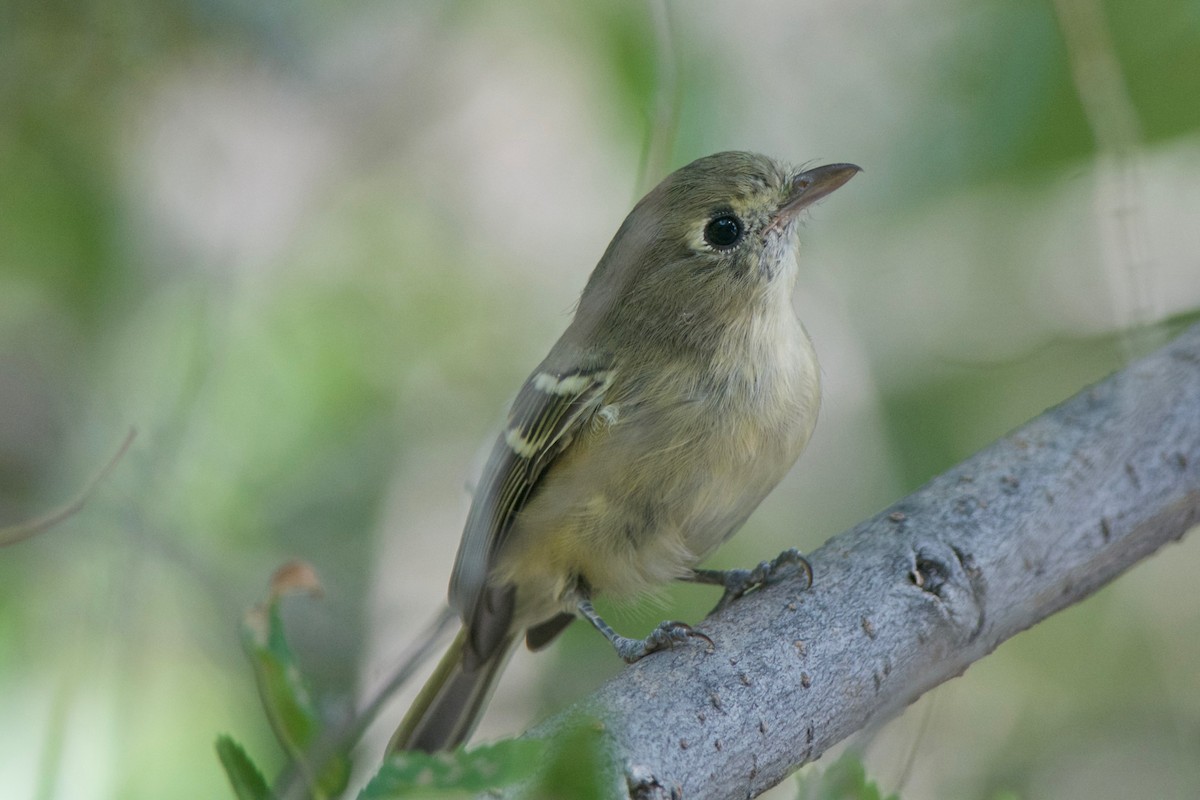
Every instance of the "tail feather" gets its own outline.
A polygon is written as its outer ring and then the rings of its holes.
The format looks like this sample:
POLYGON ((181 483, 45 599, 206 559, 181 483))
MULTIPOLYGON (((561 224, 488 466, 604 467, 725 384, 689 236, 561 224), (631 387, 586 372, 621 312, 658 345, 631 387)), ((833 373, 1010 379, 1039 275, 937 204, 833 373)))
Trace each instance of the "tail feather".
POLYGON ((456 637, 426 683, 389 744, 389 752, 416 750, 430 753, 452 749, 465 742, 474 730, 493 691, 498 678, 514 649, 515 640, 511 636, 500 644, 486 660, 468 665, 477 659, 466 658, 468 631, 464 626, 456 637))

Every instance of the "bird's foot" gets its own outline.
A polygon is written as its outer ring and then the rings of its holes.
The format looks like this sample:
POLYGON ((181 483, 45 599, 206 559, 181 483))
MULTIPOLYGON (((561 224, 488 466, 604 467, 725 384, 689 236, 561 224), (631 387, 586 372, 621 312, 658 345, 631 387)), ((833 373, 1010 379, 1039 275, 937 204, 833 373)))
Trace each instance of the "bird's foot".
POLYGON ((685 642, 693 638, 705 641, 711 651, 715 646, 711 638, 685 623, 677 621, 663 621, 645 639, 641 640, 618 636, 612 642, 619 656, 628 663, 634 663, 654 651, 673 648, 676 644, 685 642))
POLYGON ((578 603, 578 610, 594 627, 610 641, 619 656, 628 663, 634 663, 652 652, 671 648, 692 638, 703 640, 711 650, 714 646, 712 639, 685 623, 677 621, 663 621, 644 639, 639 640, 623 636, 617 633, 596 612, 590 601, 584 600, 578 603))
POLYGON ((803 572, 806 578, 806 588, 811 587, 813 578, 812 567, 805 557, 796 548, 789 548, 770 561, 764 561, 752 569, 710 570, 696 570, 686 579, 693 582, 724 586, 724 592, 713 612, 722 610, 735 600, 756 589, 783 579, 798 572, 803 572))

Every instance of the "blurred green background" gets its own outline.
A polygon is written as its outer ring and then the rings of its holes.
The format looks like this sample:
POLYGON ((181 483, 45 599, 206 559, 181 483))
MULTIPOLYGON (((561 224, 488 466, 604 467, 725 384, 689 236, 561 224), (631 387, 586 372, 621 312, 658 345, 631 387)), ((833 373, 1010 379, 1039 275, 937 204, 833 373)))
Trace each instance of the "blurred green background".
MULTIPOLYGON (((822 356, 827 398, 811 450, 714 564, 751 564, 791 543, 810 549, 1171 334, 1162 321, 1200 309, 1200 1, 899 0, 895 2, 381 3, 0 0, 0 526, 32 517, 72 496, 136 426, 136 443, 83 511, 50 532, 0 552, 0 797, 11 798, 216 798, 230 796, 212 748, 218 732, 232 732, 270 772, 283 763, 260 708, 236 627, 281 561, 300 556, 321 572, 326 598, 288 603, 290 635, 330 717, 339 719, 386 680, 402 650, 440 604, 469 498, 464 488, 511 395, 567 322, 577 292, 638 193, 673 168, 717 149, 753 149, 796 162, 855 161, 866 173, 814 211, 806 225, 797 306, 822 356)), ((1082 604, 1021 635, 888 725, 860 738, 872 777, 907 798, 989 798, 1006 789, 1026 798, 1200 797, 1200 538, 1193 533, 1082 604)), ((548 653, 516 657, 477 738, 510 734, 584 693, 620 667, 603 643, 578 626, 548 653)), ((715 593, 675 586, 656 602, 609 610, 621 631, 642 632, 663 617, 699 619, 715 593)), ((359 761, 369 770, 411 695, 404 695, 371 733, 359 761)))

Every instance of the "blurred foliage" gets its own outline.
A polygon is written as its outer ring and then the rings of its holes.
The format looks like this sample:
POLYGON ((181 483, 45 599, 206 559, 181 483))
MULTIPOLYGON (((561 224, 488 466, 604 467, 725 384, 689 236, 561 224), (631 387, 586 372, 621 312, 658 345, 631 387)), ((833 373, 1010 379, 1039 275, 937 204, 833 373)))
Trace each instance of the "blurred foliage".
POLYGON ((900 800, 900 795, 896 794, 883 795, 877 786, 867 778, 866 768, 860 758, 850 752, 846 752, 826 768, 808 770, 798 776, 797 800, 900 800))
MULTIPOLYGON (((1138 177, 1111 208, 1097 164, 1107 157, 1081 100, 1057 2, 921 0, 865 8, 836 3, 662 4, 478 3, 37 2, 6 0, 0 14, 0 528, 34 518, 74 496, 134 425, 139 439, 81 512, 57 528, 0 551, 0 703, 0 795, 51 798, 210 798, 230 791, 211 751, 215 731, 236 732, 219 747, 226 766, 278 750, 237 643, 237 622, 276 563, 298 556, 322 572, 326 602, 278 606, 268 627, 286 624, 316 720, 346 719, 401 642, 441 600, 463 512, 467 467, 507 398, 563 326, 588 271, 635 197, 638 165, 677 164, 728 146, 863 163, 864 178, 807 226, 799 305, 821 353, 829 391, 812 453, 715 562, 750 564, 792 543, 811 547, 1147 348, 1124 328, 1125 276, 1156 301, 1137 321, 1151 325, 1200 306, 1194 226, 1200 135, 1200 2, 1096 2, 1135 124, 1138 177), (1109 222, 1132 209, 1146 216, 1149 254, 1135 263, 1114 252, 1109 222)), ((907 797, 1041 797, 1194 796, 1200 792, 1197 611, 1185 605, 1199 560, 1195 538, 1003 647, 945 690, 929 734, 913 737, 908 714, 872 743, 865 762, 885 787, 895 754, 921 738, 907 797)), ((579 626, 534 662, 556 680, 504 684, 489 721, 503 732, 576 697, 621 666, 579 626)), ((601 608, 624 630, 646 630, 663 617, 698 619, 717 599, 703 587, 679 587, 648 603, 601 608)), ((260 758, 266 775, 285 769, 279 754, 260 758)))
POLYGON ((1150 143, 1181 136, 1194 136, 1200 124, 1200 106, 1180 100, 1194 90, 1200 75, 1200 50, 1196 46, 1200 28, 1200 3, 1174 0, 1155 0, 1135 5, 1110 0, 1102 5, 1108 18, 1116 56, 1123 70, 1145 139, 1150 143))
MULTIPOLYGON (((271 591, 266 603, 257 605, 248 611, 243 622, 243 644, 252 662, 260 699, 275 735, 288 759, 289 767, 301 776, 312 798, 339 797, 348 784, 351 764, 347 753, 334 752, 315 762, 312 755, 323 740, 323 728, 331 727, 328 720, 323 720, 293 650, 287 640, 280 614, 280 602, 284 596, 298 592, 320 594, 321 586, 311 565, 293 561, 277 570, 271 582, 271 591)), ((250 780, 239 780, 239 776, 248 772, 239 762, 248 760, 243 752, 240 759, 225 758, 232 745, 222 738, 217 744, 232 785, 253 784, 253 772, 249 773, 250 780)))
MULTIPOLYGON (((302 796, 317 799, 341 797, 350 778, 350 751, 355 743, 342 733, 358 729, 358 724, 339 724, 339 720, 323 719, 318 705, 292 649, 279 614, 281 598, 295 592, 320 593, 320 585, 310 565, 292 561, 275 572, 268 601, 248 610, 243 624, 243 640, 254 669, 260 699, 275 735, 288 760, 272 790, 243 748, 229 736, 218 737, 216 748, 222 765, 238 800, 269 800, 277 796, 302 796)), ((360 800, 380 800, 403 797, 450 796, 468 797, 530 778, 545 747, 538 741, 507 740, 492 746, 441 754, 410 752, 391 754, 359 794, 360 800)))
POLYGON ((228 736, 220 736, 216 745, 218 756, 229 779, 235 796, 237 800, 270 800, 272 794, 264 778, 242 747, 228 736))
MULTIPOLYGON (((389 800, 403 798, 424 798, 477 797, 486 791, 502 788, 526 780, 531 776, 544 749, 541 742, 510 739, 469 750, 459 750, 452 753, 430 754, 415 752, 404 752, 390 756, 359 796, 359 800, 389 800)), ((575 795, 565 793, 558 796, 571 797, 575 795)))

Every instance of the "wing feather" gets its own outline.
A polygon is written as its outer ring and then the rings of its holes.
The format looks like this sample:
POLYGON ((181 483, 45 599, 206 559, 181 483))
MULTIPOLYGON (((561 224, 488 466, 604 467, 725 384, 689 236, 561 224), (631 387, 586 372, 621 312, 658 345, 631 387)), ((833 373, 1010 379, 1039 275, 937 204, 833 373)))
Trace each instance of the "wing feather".
MULTIPOLYGON (((450 584, 450 600, 464 618, 477 625, 486 623, 474 617, 487 611, 479 603, 495 556, 506 540, 515 519, 546 471, 570 444, 602 405, 604 396, 612 381, 612 372, 606 369, 575 370, 558 373, 538 371, 526 381, 511 408, 505 432, 497 438, 486 466, 468 516, 450 584)), ((507 625, 508 620, 493 620, 498 624, 507 625)))

